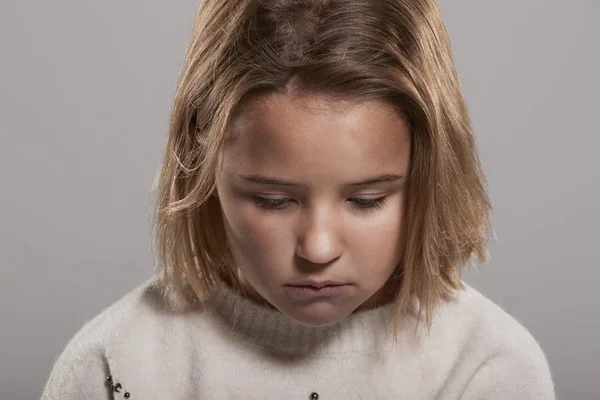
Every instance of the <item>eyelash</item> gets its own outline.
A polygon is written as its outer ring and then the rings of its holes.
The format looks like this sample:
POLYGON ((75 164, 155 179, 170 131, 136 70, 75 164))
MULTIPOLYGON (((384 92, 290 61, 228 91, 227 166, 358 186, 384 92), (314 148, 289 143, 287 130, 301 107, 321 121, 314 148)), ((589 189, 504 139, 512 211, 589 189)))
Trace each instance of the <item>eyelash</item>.
MULTIPOLYGON (((387 195, 379 198, 373 199, 366 199, 354 198, 353 202, 356 208, 361 211, 366 212, 384 208, 387 203, 387 195)), ((254 196, 255 202, 258 208, 263 208, 269 210, 275 210, 282 209, 289 201, 289 199, 283 198, 276 199, 254 196)))

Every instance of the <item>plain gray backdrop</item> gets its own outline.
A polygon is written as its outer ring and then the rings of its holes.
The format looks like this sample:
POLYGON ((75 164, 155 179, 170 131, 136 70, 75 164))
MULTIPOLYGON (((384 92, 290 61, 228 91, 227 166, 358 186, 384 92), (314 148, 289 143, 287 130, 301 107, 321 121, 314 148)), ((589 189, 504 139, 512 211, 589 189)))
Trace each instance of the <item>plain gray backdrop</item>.
MULTIPOLYGON (((0 400, 38 399, 54 361, 80 326, 153 274, 148 215, 152 180, 161 159, 176 82, 198 0, 160 1, 3 0, 0 4, 0 279, 0 400)), ((490 244, 491 262, 464 278, 525 325, 540 343, 548 357, 559 399, 600 399, 599 260, 600 144, 598 124, 600 112, 600 2, 596 0, 440 0, 476 133, 493 206, 493 225, 499 240, 490 244)))

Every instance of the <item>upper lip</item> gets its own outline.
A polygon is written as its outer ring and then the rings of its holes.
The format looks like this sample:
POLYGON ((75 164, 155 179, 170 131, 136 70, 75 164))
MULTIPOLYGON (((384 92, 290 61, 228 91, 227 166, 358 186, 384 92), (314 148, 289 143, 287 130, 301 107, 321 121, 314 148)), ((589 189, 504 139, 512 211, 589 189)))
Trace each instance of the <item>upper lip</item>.
POLYGON ((311 286, 319 288, 326 286, 336 286, 348 284, 346 283, 337 281, 327 280, 306 280, 297 282, 293 283, 287 285, 289 286, 311 286))

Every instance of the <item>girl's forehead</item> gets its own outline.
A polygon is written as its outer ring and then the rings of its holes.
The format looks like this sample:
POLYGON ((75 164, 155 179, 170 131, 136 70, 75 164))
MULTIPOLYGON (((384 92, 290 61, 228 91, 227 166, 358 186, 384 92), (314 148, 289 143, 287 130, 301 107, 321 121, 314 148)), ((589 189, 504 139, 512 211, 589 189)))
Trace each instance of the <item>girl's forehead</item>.
POLYGON ((248 170, 287 170, 290 175, 306 171, 332 173, 332 163, 337 165, 336 172, 356 170, 360 176, 362 168, 381 168, 387 173, 397 172, 407 166, 410 146, 410 135, 408 126, 393 106, 381 101, 348 102, 340 103, 317 97, 296 98, 285 96, 279 96, 264 102, 260 101, 247 107, 247 112, 239 116, 232 126, 230 139, 226 141, 224 154, 226 158, 225 164, 248 170))
POLYGON ((230 125, 227 135, 232 138, 249 135, 257 132, 282 134, 301 131, 305 129, 311 131, 341 130, 349 134, 355 131, 367 130, 372 133, 391 130, 397 131, 401 128, 405 128, 405 120, 395 106, 382 100, 359 100, 337 99, 324 95, 317 94, 300 96, 288 94, 276 94, 250 99, 243 104, 230 125))

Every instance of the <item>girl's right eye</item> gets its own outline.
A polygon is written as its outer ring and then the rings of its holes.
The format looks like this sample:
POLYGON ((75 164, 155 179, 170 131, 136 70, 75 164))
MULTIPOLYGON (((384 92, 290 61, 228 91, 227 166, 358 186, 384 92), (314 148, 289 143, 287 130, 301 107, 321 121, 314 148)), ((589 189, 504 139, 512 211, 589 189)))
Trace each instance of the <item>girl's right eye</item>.
POLYGON ((286 198, 267 198, 256 196, 254 196, 254 201, 258 208, 262 208, 271 210, 280 209, 284 207, 290 200, 286 198))

